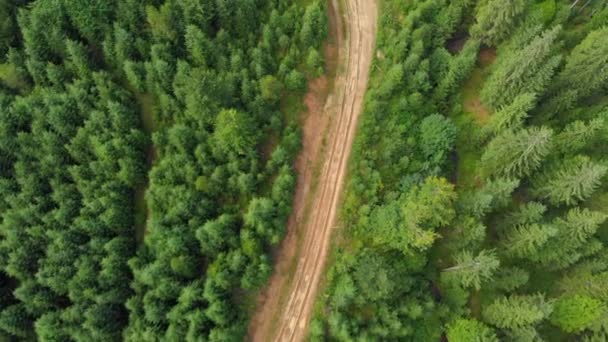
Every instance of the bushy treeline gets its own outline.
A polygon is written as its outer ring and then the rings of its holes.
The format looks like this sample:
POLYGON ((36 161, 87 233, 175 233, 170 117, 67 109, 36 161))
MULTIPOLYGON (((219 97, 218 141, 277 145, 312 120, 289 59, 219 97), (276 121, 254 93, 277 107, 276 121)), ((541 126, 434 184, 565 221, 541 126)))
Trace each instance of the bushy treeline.
POLYGON ((311 336, 313 340, 366 341, 394 341, 398 340, 429 341, 440 339, 445 306, 436 300, 433 285, 425 274, 429 258, 428 253, 437 238, 439 229, 449 224, 454 218, 453 202, 457 199, 454 187, 446 178, 445 168, 450 158, 457 133, 455 124, 446 115, 452 103, 452 97, 475 64, 480 43, 480 39, 472 39, 458 52, 451 52, 446 48, 448 39, 465 24, 465 15, 473 9, 473 1, 453 1, 430 0, 406 2, 383 1, 379 17, 379 29, 370 85, 355 142, 342 215, 350 242, 347 247, 336 252, 329 271, 322 309, 312 323, 311 336))
POLYGON ((394 340, 421 341, 447 339, 451 341, 528 341, 578 339, 601 341, 608 337, 607 259, 605 234, 607 217, 605 176, 608 169, 605 158, 607 106, 608 8, 600 3, 574 6, 562 1, 453 1, 429 0, 408 2, 384 1, 381 10, 377 47, 366 105, 355 143, 343 212, 345 243, 339 243, 328 272, 326 289, 310 332, 313 340, 394 340), (467 113, 462 105, 461 93, 478 95, 477 113, 467 113), (474 67, 483 73, 477 89, 460 89, 474 67), (498 57, 490 69, 480 67, 491 62, 494 50, 498 57), (481 46, 486 59, 476 64, 481 46))
POLYGON ((0 2, 0 284, 0 340, 80 341, 237 340, 243 336, 248 313, 245 306, 252 292, 264 282, 271 270, 269 248, 281 239, 296 179, 291 166, 299 145, 299 129, 280 108, 283 95, 304 92, 308 80, 324 70, 320 46, 326 32, 325 6, 317 0, 305 6, 281 0, 199 1, 90 1, 41 0, 0 2), (138 246, 135 239, 136 192, 149 182, 146 198, 150 214, 144 243, 138 246), (151 137, 144 129, 142 118, 154 117, 157 129, 151 137), (157 155, 148 176, 146 154, 157 155))

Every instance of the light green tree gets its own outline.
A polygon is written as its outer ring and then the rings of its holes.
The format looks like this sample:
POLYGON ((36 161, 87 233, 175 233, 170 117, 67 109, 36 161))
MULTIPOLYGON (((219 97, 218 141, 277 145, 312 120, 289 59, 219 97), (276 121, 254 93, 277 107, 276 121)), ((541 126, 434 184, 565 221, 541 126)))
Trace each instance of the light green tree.
POLYGON ((552 130, 545 127, 531 127, 516 132, 510 131, 506 131, 494 138, 487 146, 482 156, 481 160, 483 169, 486 175, 501 175, 521 177, 521 176, 528 175, 537 169, 541 163, 551 150, 552 134, 552 130))
POLYGON ((579 120, 573 122, 567 125, 560 133, 556 135, 556 149, 562 153, 567 154, 572 154, 586 147, 606 127, 605 118, 599 117, 586 122, 579 120))
POLYGON ((532 93, 524 93, 517 96, 510 105, 503 106, 491 116, 488 124, 484 126, 484 135, 497 135, 508 129, 518 129, 522 128, 524 121, 527 117, 530 110, 534 108, 536 101, 536 96, 532 93))
POLYGON ((599 186, 608 169, 608 167, 594 162, 588 156, 579 156, 566 160, 544 172, 534 183, 534 193, 538 196, 556 205, 562 204, 573 205, 588 198, 599 186))
POLYGON ((554 305, 554 309, 550 317, 551 322, 561 328, 564 332, 573 333, 583 331, 600 318, 602 314, 606 313, 607 308, 601 301, 584 295, 575 295, 573 296, 565 296, 558 299, 554 305))
POLYGON ((539 323, 544 319, 549 316, 552 311, 553 304, 545 300, 544 295, 538 294, 533 295, 512 295, 508 297, 502 297, 497 299, 491 304, 487 306, 483 309, 482 316, 485 322, 500 328, 507 329, 516 329, 521 328, 539 323))
POLYGON ((463 251, 455 256, 456 265, 443 270, 447 275, 449 279, 457 281, 462 286, 466 288, 471 287, 471 286, 478 290, 481 288, 482 283, 490 281, 500 265, 500 262, 494 250, 483 250, 476 257, 470 251, 463 251))
POLYGON ((497 342, 499 341, 493 329, 483 323, 473 319, 469 319, 459 318, 449 324, 447 330, 447 338, 449 342, 497 342))
POLYGON ((217 116, 215 124, 215 130, 213 134, 213 139, 215 143, 215 147, 224 152, 234 152, 238 154, 245 155, 252 153, 256 143, 256 135, 253 121, 245 113, 232 109, 222 110, 217 116))
POLYGON ((536 254, 539 250, 549 239, 557 234, 557 229, 549 225, 531 224, 522 225, 510 228, 508 232, 505 233, 502 244, 507 255, 520 258, 525 258, 536 254))
POLYGON ((557 26, 537 37, 525 46, 503 57, 498 63, 494 71, 485 82, 481 94, 482 101, 491 108, 496 108, 513 103, 516 97, 525 93, 533 93, 540 96, 545 90, 561 60, 560 55, 554 55, 555 41, 562 27, 557 26))
POLYGON ((515 26, 515 22, 524 11, 526 2, 523 0, 509 0, 505 1, 499 0, 487 0, 481 2, 477 9, 476 18, 476 23, 471 29, 471 34, 475 37, 481 39, 484 44, 495 46, 503 39, 507 37, 510 32, 515 26))

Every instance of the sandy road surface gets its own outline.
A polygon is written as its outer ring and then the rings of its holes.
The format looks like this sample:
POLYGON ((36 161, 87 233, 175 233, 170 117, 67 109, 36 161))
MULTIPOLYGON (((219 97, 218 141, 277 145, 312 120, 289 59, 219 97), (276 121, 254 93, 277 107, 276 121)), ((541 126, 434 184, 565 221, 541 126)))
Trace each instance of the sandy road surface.
MULTIPOLYGON (((375 0, 344 0, 344 26, 340 21, 339 14, 334 17, 334 24, 338 49, 338 71, 333 93, 329 95, 325 109, 326 114, 332 117, 324 154, 314 153, 324 159, 316 190, 309 192, 310 184, 298 184, 296 191, 293 214, 289 221, 288 235, 276 257, 277 264, 267 289, 263 294, 250 326, 248 339, 254 341, 301 341, 305 339, 320 278, 323 272, 332 230, 334 226, 340 197, 358 118, 361 110, 369 76, 369 70, 373 54, 376 29, 377 11, 375 0), (289 258, 296 262, 293 279, 288 279, 289 258), (301 242, 297 243, 297 236, 293 231, 302 219, 301 242), (287 293, 287 298, 283 303, 279 298, 282 293, 287 293), (307 203, 311 204, 310 210, 303 209, 307 203), (300 246, 299 254, 295 252, 295 246, 300 246), (307 217, 298 217, 307 212, 307 217), (343 27, 346 32, 341 32, 343 27)), ((311 129, 318 137, 324 129, 320 127, 308 127, 304 125, 304 145, 306 151, 307 137, 314 139, 315 134, 307 130, 311 129)), ((304 183, 310 180, 310 168, 298 168, 298 172, 304 171, 304 183)), ((330 0, 334 13, 341 13, 338 9, 338 0, 330 0)))

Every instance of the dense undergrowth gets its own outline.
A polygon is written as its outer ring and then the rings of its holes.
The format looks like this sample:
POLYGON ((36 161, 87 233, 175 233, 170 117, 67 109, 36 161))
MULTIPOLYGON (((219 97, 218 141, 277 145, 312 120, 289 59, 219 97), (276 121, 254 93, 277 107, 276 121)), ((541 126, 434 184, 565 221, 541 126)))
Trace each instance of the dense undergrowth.
POLYGON ((281 0, 201 1, 83 1, 41 0, 33 1, 0 1, 0 283, 0 340, 79 341, 204 341, 232 341, 244 337, 251 295, 265 282, 271 269, 270 248, 281 239, 290 206, 295 178, 291 163, 300 146, 296 116, 281 109, 280 98, 304 93, 308 79, 322 74, 323 59, 319 49, 325 35, 326 20, 323 2, 310 1, 305 4, 281 0), (146 189, 148 220, 140 202, 146 189), (151 170, 147 170, 146 155, 155 155, 151 170), (145 236, 141 245, 135 238, 145 236))
POLYGON ((445 1, 441 0, 399 1, 384 0, 381 7, 377 51, 362 119, 355 142, 342 215, 343 230, 337 242, 311 332, 311 340, 358 340, 457 341, 549 341, 574 340, 604 341, 608 336, 607 258, 606 153, 608 102, 608 8, 600 1, 575 4, 565 1, 445 1))

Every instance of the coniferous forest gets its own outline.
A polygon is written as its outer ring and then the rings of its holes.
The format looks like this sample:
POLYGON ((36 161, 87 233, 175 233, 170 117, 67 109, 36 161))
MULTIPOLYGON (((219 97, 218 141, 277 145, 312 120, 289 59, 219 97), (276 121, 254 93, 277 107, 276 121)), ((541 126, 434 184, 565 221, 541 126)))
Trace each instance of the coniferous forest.
POLYGON ((325 4, 317 0, 303 4, 282 0, 199 1, 195 0, 143 1, 4 0, 0 2, 0 271, 0 340, 38 341, 229 341, 241 339, 245 332, 252 292, 262 286, 272 270, 269 249, 281 240, 290 206, 295 177, 291 163, 300 146, 299 129, 292 109, 280 101, 287 96, 297 99, 306 88, 307 79, 323 73, 323 59, 319 48, 325 37, 325 4))
POLYGON ((456 342, 525 341, 608 341, 608 127, 608 6, 604 1, 444 0, 380 1, 376 52, 362 118, 355 140, 341 216, 342 227, 332 247, 328 270, 310 329, 312 341, 442 341, 456 342))
MULTIPOLYGON (((283 240, 292 209, 297 176, 294 166, 302 142, 300 111, 310 81, 327 74, 324 45, 330 39, 327 1, 317 0, 0 0, 0 341, 244 341, 258 294, 272 274, 276 248, 283 240)), ((535 341, 608 341, 608 0, 378 0, 377 32, 369 82, 348 167, 339 218, 309 329, 310 341, 447 341, 452 342, 535 341)))

